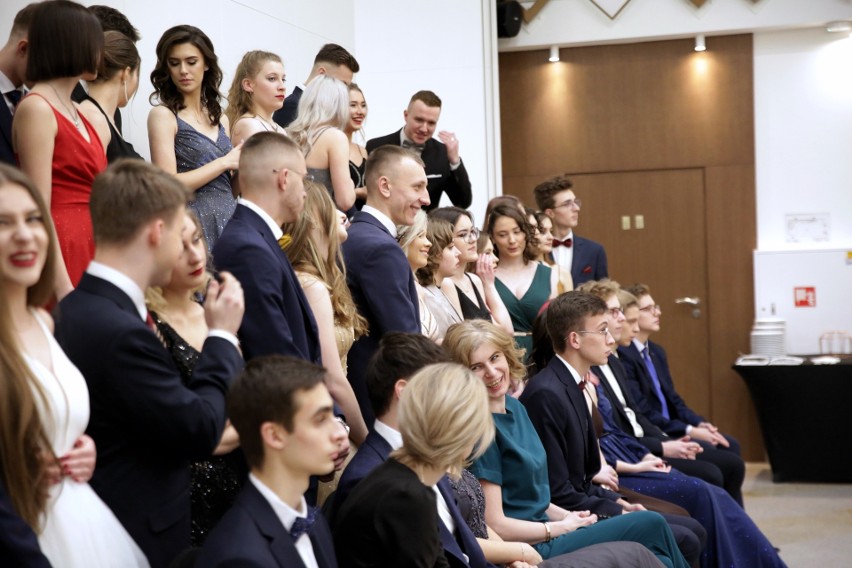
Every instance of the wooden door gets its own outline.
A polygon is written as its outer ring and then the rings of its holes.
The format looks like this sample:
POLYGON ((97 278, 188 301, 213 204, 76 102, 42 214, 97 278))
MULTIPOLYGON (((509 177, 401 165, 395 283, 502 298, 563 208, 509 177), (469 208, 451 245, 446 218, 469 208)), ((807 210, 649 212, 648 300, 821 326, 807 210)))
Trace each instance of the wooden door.
POLYGON ((575 194, 583 203, 576 233, 599 242, 606 247, 610 277, 626 287, 638 281, 649 285, 655 300, 662 308, 661 331, 652 337, 670 353, 670 365, 677 389, 694 410, 709 417, 712 413, 711 402, 708 319, 706 315, 707 289, 707 270, 704 175, 702 168, 572 175, 575 194), (675 304, 675 299, 688 296, 700 298, 699 317, 694 317, 692 306, 675 304), (629 217, 630 229, 623 229, 623 217, 629 217), (637 219, 645 228, 637 228, 637 219))

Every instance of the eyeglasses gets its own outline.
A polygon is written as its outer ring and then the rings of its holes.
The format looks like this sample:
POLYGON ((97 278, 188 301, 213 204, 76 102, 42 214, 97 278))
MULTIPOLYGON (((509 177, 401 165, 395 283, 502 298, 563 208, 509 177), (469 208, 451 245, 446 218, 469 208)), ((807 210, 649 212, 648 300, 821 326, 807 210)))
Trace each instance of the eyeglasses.
POLYGON ((272 172, 276 174, 285 169, 298 175, 302 177, 303 182, 311 182, 315 179, 313 175, 309 173, 301 173, 293 169, 288 169, 286 165, 282 167, 277 169, 273 169, 272 172))
POLYGON ((469 230, 462 231, 455 235, 455 238, 458 238, 465 242, 470 243, 476 242, 480 236, 480 232, 477 228, 473 228, 469 230))
POLYGON ((620 307, 615 307, 617 308, 610 308, 606 311, 610 314, 613 319, 617 319, 619 316, 623 314, 623 312, 620 307))
POLYGON ((602 336, 605 337, 610 334, 608 327, 601 330, 579 330, 575 333, 586 334, 597 334, 602 336))
POLYGON ((650 305, 643 307, 639 308, 639 311, 642 311, 650 313, 660 312, 660 305, 650 305))
POLYGON ((580 198, 576 198, 567 200, 560 204, 553 206, 553 209, 562 208, 562 207, 571 208, 576 206, 578 210, 581 208, 582 202, 580 198))

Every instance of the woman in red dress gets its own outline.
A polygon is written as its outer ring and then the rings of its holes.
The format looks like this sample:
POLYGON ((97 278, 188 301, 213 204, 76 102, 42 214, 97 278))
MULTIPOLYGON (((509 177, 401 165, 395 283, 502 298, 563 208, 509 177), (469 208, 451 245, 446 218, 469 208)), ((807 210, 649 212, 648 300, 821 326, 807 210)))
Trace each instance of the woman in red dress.
POLYGON ((83 6, 67 0, 49 0, 39 4, 34 12, 29 31, 29 53, 26 77, 35 84, 30 93, 18 106, 13 123, 13 143, 21 169, 33 180, 49 206, 56 229, 59 251, 54 289, 57 299, 64 297, 78 282, 94 254, 94 244, 89 208, 89 200, 93 178, 108 165, 104 148, 96 131, 71 100, 71 94, 80 79, 93 79, 96 75, 103 45, 103 33, 98 19, 83 6))

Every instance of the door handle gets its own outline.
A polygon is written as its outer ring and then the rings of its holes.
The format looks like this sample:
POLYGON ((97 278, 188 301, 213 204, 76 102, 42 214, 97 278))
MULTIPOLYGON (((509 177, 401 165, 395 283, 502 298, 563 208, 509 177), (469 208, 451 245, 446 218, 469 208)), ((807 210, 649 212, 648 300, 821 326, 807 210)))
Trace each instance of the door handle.
POLYGON ((698 306, 701 302, 699 297, 683 297, 675 299, 675 304, 686 304, 694 306, 698 306))

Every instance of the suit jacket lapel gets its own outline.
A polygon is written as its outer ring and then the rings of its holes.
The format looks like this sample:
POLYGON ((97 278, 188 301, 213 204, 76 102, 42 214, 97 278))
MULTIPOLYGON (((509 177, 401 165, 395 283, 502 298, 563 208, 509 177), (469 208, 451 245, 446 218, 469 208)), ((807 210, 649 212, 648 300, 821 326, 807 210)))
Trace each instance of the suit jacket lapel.
POLYGON ((235 506, 240 505, 247 509, 262 534, 269 540, 270 552, 276 560, 281 568, 289 568, 293 566, 305 567, 296 549, 292 538, 276 515, 271 506, 249 480, 245 486, 244 490, 238 498, 238 502, 235 506))
POLYGON ((13 156, 12 147, 12 131, 11 133, 13 117, 6 103, 4 96, 0 92, 0 133, 7 143, 11 153, 13 156))
POLYGON ((590 418, 585 400, 573 376, 560 359, 554 357, 549 364, 559 380, 562 384, 569 399, 572 403, 583 440, 586 452, 588 455, 588 438, 586 434, 590 418))
MULTIPOLYGON (((88 273, 84 273, 78 285, 81 290, 109 299, 115 303, 120 309, 135 314, 138 318, 138 312, 136 306, 128 295, 112 283, 88 273)), ((140 318, 140 323, 144 324, 140 318)))

